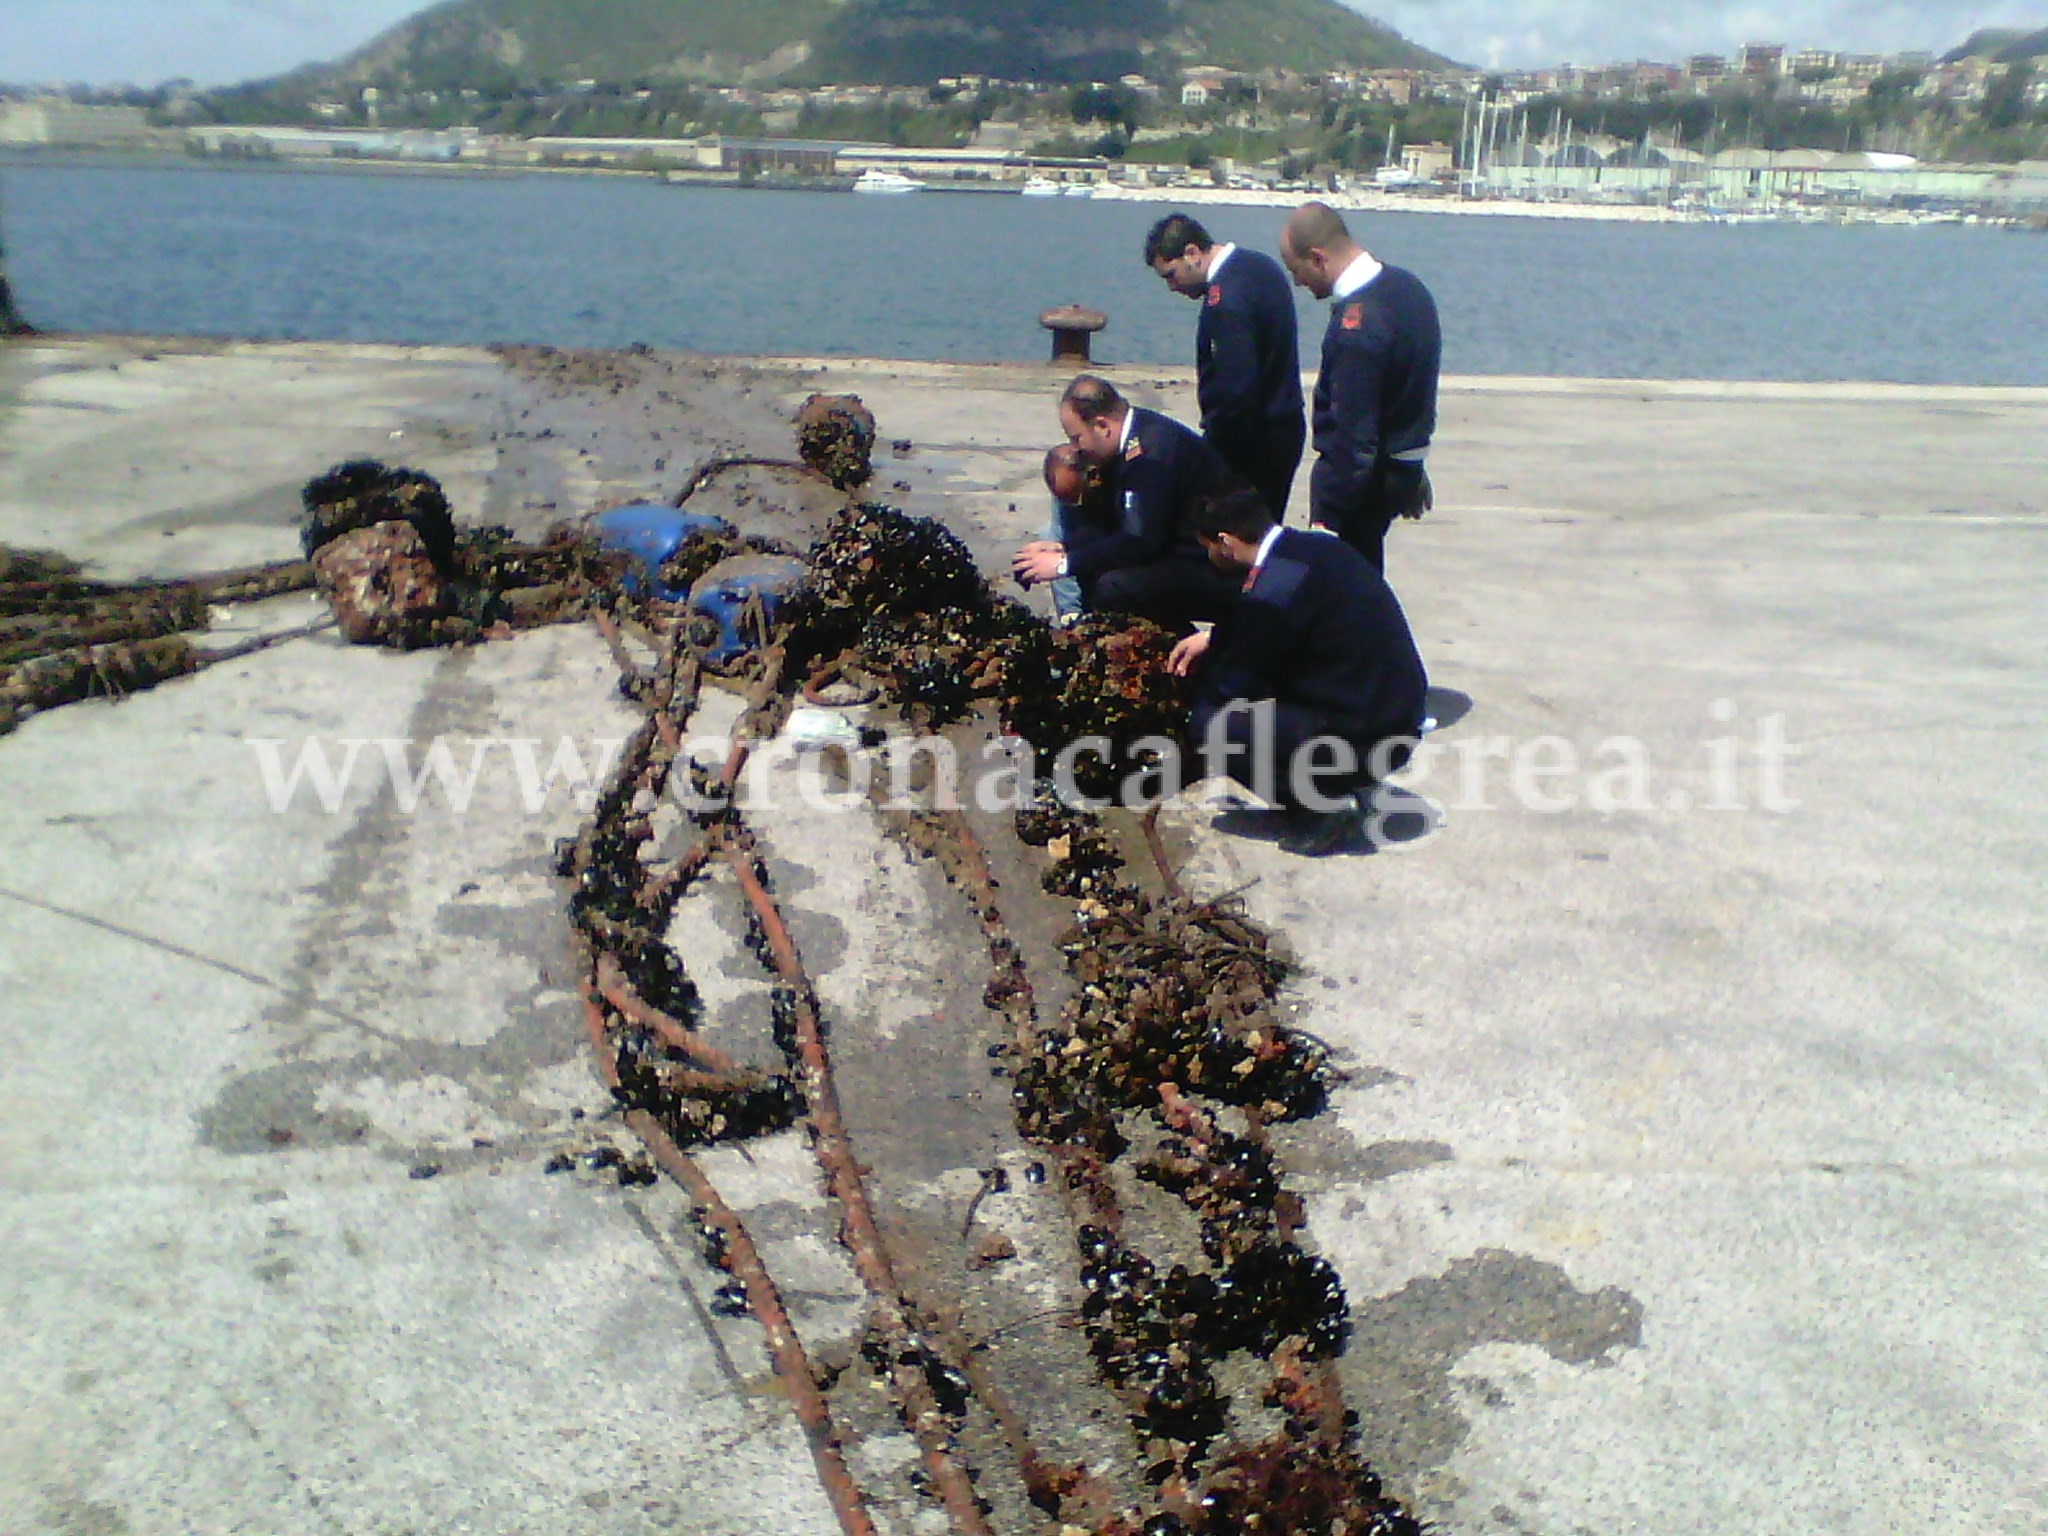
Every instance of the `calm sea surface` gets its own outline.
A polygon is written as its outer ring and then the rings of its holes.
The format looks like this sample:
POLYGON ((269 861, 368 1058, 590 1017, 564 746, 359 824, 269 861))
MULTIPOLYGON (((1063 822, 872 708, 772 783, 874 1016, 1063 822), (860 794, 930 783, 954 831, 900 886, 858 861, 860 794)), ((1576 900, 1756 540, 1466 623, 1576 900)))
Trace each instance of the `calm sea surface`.
MULTIPOLYGON (((650 345, 737 354, 844 354, 942 360, 1036 360, 1047 350, 1035 316, 1053 303, 1082 302, 1112 315, 1096 355, 1124 362, 1188 362, 1195 314, 1140 262, 1143 233, 1164 205, 931 194, 897 198, 667 187, 649 178, 248 169, 27 158, 0 161, 0 230, 17 299, 33 323, 51 329, 427 343, 529 342, 589 346, 650 345)), ((1418 271, 1436 292, 1444 317, 1449 373, 2048 385, 2048 237, 1975 227, 1700 226, 1402 214, 1354 217, 1354 228, 1377 255, 1418 271)), ((1202 215, 1215 234, 1271 250, 1283 215, 1268 209, 1215 208, 1202 215)), ((1305 361, 1312 367, 1321 320, 1303 295, 1305 361)))

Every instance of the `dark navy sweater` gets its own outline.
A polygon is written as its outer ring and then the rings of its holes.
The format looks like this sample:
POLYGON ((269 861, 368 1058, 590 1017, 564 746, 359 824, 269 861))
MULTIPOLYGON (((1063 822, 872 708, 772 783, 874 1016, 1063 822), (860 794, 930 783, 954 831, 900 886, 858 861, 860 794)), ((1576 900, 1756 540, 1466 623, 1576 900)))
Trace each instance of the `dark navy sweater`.
POLYGON ((1401 606, 1382 576, 1355 550, 1328 533, 1283 530, 1243 595, 1216 627, 1200 674, 1197 710, 1218 708, 1235 699, 1273 699, 1310 708, 1325 716, 1338 731, 1357 741, 1419 733, 1428 685, 1425 670, 1401 606))
POLYGON ((1198 396, 1203 434, 1228 464, 1241 472, 1280 456, 1298 455, 1305 433, 1296 316, 1289 280, 1276 260, 1263 254, 1239 246, 1215 275, 1203 301, 1197 333, 1198 396))
POLYGON ((1338 528, 1364 500, 1366 483, 1377 462, 1429 446, 1435 425, 1441 339, 1436 303, 1421 281, 1405 269, 1385 265, 1373 280, 1346 299, 1333 300, 1314 399, 1313 436, 1318 460, 1311 487, 1311 520, 1338 528))
POLYGON ((1206 441, 1181 423, 1153 411, 1132 407, 1133 421, 1123 453, 1104 472, 1112 495, 1115 532, 1068 551, 1069 573, 1089 583, 1110 569, 1155 563, 1176 556, 1207 562, 1200 544, 1184 526, 1186 514, 1197 497, 1216 489, 1228 478, 1227 468, 1206 441))

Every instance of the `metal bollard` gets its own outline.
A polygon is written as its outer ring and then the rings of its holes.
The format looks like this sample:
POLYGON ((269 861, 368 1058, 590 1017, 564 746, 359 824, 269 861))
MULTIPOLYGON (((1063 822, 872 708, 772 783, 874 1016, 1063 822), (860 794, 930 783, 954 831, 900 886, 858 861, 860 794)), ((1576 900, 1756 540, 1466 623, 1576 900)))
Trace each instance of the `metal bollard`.
POLYGON ((1107 314, 1080 306, 1068 305, 1047 310, 1039 316, 1041 325, 1052 332, 1052 364, 1085 367, 1090 363, 1090 336, 1105 328, 1108 322, 1107 314))

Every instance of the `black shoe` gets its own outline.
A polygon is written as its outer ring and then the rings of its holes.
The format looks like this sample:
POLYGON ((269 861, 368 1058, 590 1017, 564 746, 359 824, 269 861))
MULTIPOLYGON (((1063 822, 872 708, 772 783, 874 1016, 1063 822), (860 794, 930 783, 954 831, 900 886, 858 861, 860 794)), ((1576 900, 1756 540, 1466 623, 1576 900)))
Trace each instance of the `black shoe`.
POLYGON ((1323 857, 1336 854, 1364 851, 1368 842, 1362 810, 1354 803, 1341 809, 1304 816, 1297 828, 1278 840, 1278 846, 1282 851, 1301 857, 1323 857))
POLYGON ((1245 806, 1234 806, 1213 816, 1210 823, 1214 830, 1227 836, 1260 841, 1275 842, 1300 829, 1302 823, 1298 817, 1286 811, 1245 806))

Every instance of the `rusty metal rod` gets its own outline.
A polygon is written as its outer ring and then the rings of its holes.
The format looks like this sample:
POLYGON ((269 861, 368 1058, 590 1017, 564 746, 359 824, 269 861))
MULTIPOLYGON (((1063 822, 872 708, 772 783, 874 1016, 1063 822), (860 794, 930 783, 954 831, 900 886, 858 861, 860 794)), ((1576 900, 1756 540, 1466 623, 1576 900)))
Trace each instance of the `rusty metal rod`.
POLYGON ((829 479, 820 472, 800 460, 746 455, 715 455, 699 467, 685 486, 673 499, 671 505, 680 507, 713 478, 726 470, 743 467, 775 468, 796 470, 829 484, 829 479))
POLYGON ((651 1030, 663 1043, 687 1055, 712 1073, 729 1074, 743 1070, 741 1062, 703 1039, 701 1035, 641 998, 615 957, 608 951, 596 955, 596 985, 603 1000, 629 1021, 651 1030))
POLYGON ((1185 900, 1185 892, 1172 866, 1158 826, 1160 807, 1156 803, 1146 809, 1141 818, 1142 832, 1162 881, 1163 886, 1169 897, 1176 901, 1185 900))
POLYGON ((636 697, 655 682, 655 674, 648 672, 627 652, 618 623, 603 608, 594 608, 591 616, 598 633, 605 642, 622 677, 630 683, 631 696, 636 697))
MULTIPOLYGON (((845 1463, 839 1436, 811 1365, 776 1286, 743 1222, 723 1199, 715 1185, 646 1110, 629 1110, 624 1117, 658 1167, 678 1184, 722 1236, 733 1276, 745 1289, 750 1310, 763 1327, 770 1355, 801 1425, 825 1493, 845 1536, 879 1536, 864 1500, 845 1463)), ((609 1090, 619 1087, 618 1071, 597 995, 594 968, 585 971, 585 1017, 599 1073, 609 1090)))
MULTIPOLYGON (((845 1126, 811 986, 778 907, 744 854, 729 846, 724 850, 761 927, 775 970, 795 994, 794 1021, 798 1056, 819 1163, 842 1211, 843 1239, 870 1294, 875 1324, 901 1346, 914 1338, 899 1286, 845 1126)), ((919 1365, 892 1360, 890 1374, 905 1416, 924 1453, 925 1466, 957 1531, 992 1536, 973 1483, 948 1446, 950 1431, 919 1365)))

